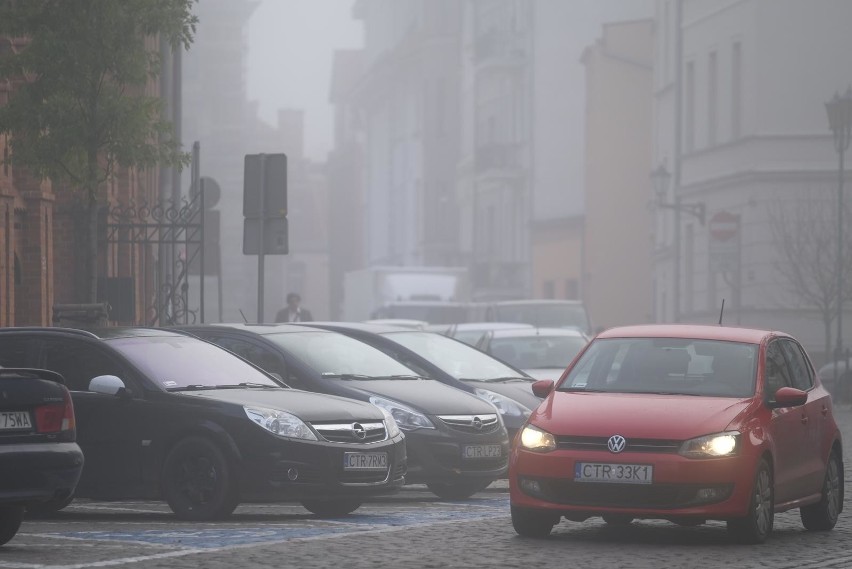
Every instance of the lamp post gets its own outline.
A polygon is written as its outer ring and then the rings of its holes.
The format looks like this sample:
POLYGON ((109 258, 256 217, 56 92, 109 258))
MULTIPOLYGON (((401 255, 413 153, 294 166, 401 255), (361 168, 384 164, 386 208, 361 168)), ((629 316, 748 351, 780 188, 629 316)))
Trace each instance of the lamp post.
POLYGON ((680 296, 681 234, 681 213, 686 213, 698 218, 702 226, 705 221, 705 204, 701 203, 689 204, 682 203, 679 195, 675 194, 672 202, 666 202, 672 175, 667 169, 664 163, 660 163, 651 173, 651 177, 656 199, 654 203, 655 207, 663 209, 670 209, 674 211, 673 262, 674 266, 673 273, 673 321, 678 322, 680 318, 680 296))
MULTIPOLYGON (((844 157, 850 143, 850 134, 852 134, 852 87, 850 87, 842 97, 836 93, 833 99, 825 103, 830 128, 833 133, 835 150, 838 154, 839 162, 838 174, 837 213, 837 264, 836 268, 837 276, 836 319, 837 323, 836 346, 835 359, 838 363, 842 357, 842 348, 843 260, 842 255, 844 164, 844 157)), ((835 367, 835 379, 838 372, 839 363, 835 367)))

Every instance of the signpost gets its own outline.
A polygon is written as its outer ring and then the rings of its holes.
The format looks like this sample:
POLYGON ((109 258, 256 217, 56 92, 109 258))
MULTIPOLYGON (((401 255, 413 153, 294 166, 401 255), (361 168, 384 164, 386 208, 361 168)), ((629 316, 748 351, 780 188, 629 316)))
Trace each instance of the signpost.
POLYGON ((714 272, 729 272, 739 269, 740 251, 740 216, 726 211, 720 211, 712 216, 708 222, 709 244, 709 256, 710 270, 714 272))
POLYGON ((284 153, 279 154, 257 154, 245 156, 243 208, 244 220, 243 253, 247 255, 258 255, 258 285, 257 322, 263 324, 265 267, 265 254, 282 255, 288 253, 287 210, 287 158, 284 153))

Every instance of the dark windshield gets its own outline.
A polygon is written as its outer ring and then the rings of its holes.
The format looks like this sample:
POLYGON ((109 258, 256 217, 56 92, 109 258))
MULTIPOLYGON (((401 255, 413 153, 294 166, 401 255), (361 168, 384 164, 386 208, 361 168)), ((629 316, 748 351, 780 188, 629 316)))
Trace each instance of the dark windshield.
POLYGON ((565 368, 586 344, 586 338, 579 336, 520 336, 510 337, 492 338, 487 351, 496 357, 516 367, 523 369, 565 368))
POLYGON ((374 377, 409 377, 417 374, 379 350, 360 341, 335 332, 308 331, 304 332, 269 334, 264 337, 284 348, 317 372, 325 376, 359 376, 367 378, 374 377))
POLYGON ((174 336, 165 337, 143 337, 125 338, 109 340, 110 345, 120 352, 141 370, 152 381, 165 389, 178 389, 190 386, 231 386, 246 383, 280 387, 280 385, 266 375, 231 353, 214 345, 195 338, 174 336))
POLYGON ((459 341, 432 332, 410 332, 404 331, 388 333, 385 335, 429 361, 443 371, 458 379, 466 379, 485 380, 509 377, 517 377, 521 374, 487 354, 459 341))
POLYGON ((618 338, 594 340, 560 386, 560 390, 593 391, 627 393, 657 393, 747 398, 754 394, 758 346, 753 344, 708 340, 668 338, 618 338))

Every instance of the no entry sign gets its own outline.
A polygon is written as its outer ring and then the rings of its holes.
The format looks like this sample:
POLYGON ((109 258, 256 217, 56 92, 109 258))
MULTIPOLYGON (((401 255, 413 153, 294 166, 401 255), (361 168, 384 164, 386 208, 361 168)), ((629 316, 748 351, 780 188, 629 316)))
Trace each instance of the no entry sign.
POLYGON ((710 219, 708 225, 708 229, 711 239, 718 241, 729 241, 736 237, 739 231, 739 216, 735 214, 726 211, 722 211, 713 215, 710 219))

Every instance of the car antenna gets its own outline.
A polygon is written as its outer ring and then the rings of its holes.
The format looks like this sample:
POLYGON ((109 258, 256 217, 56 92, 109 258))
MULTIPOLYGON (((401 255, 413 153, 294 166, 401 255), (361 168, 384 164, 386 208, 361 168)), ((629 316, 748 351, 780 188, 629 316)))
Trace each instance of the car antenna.
POLYGON ((243 312, 242 309, 238 309, 240 313, 244 320, 244 323, 247 324, 248 324, 248 321, 243 312))
POLYGON ((725 300, 723 297, 722 301, 719 319, 719 324, 721 327, 723 318, 724 310, 725 300))

